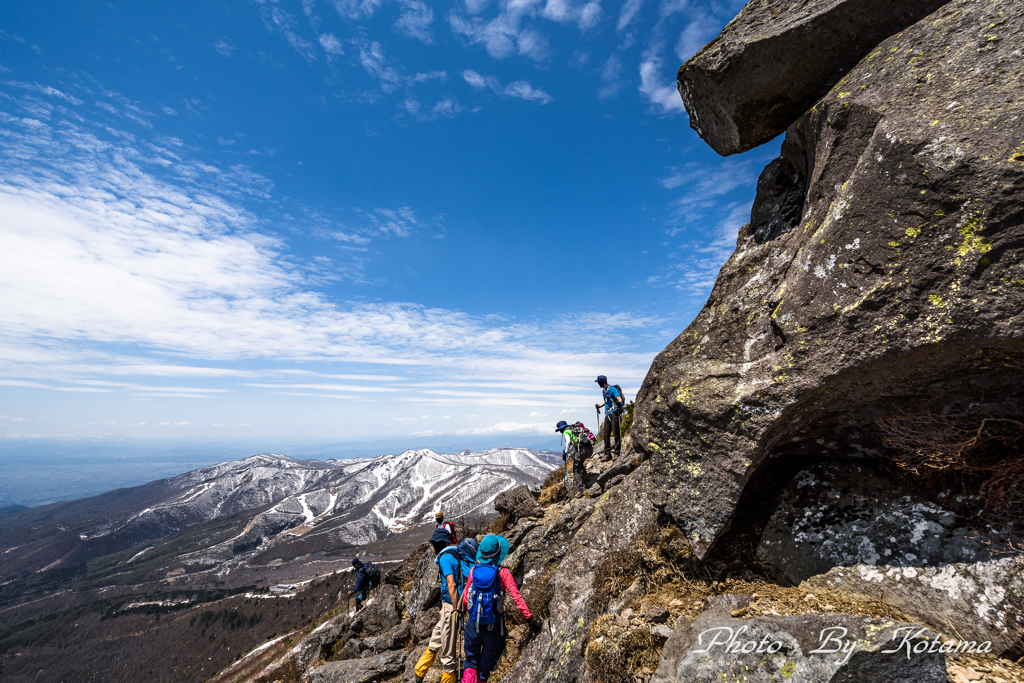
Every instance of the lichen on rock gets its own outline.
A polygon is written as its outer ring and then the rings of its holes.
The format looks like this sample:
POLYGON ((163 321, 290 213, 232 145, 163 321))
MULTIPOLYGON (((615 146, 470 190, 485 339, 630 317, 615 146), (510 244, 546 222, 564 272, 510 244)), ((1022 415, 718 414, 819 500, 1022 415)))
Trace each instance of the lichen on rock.
MULTIPOLYGON (((798 225, 787 230, 741 228, 735 252, 723 267, 707 303, 692 324, 656 358, 638 394, 633 447, 653 461, 652 502, 682 528, 701 558, 727 529, 745 489, 775 463, 796 458, 885 457, 874 423, 897 407, 931 401, 940 413, 945 401, 992 397, 1024 401, 1024 292, 1024 215, 1021 210, 1024 176, 1011 158, 1024 137, 1024 67, 1015 37, 1024 34, 1024 11, 1012 0, 955 0, 875 47, 821 99, 788 127, 781 156, 801 177, 784 182, 782 188, 805 187, 798 225)), ((766 182, 755 200, 752 216, 778 215, 790 192, 766 182)))

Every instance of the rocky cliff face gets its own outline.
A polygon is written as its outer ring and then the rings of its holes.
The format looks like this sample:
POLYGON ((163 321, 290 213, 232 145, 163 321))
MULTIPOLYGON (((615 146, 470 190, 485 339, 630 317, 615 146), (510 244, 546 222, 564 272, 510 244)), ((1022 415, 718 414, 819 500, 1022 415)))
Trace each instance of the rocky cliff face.
POLYGON ((954 401, 1018 402, 1024 373, 1024 225, 1024 116, 1024 64, 1020 56, 1023 19, 1019 3, 1008 0, 957 0, 877 46, 821 100, 787 128, 782 157, 764 170, 753 211, 755 221, 740 231, 736 252, 724 266, 708 302, 696 319, 655 361, 638 395, 634 444, 655 463, 652 502, 682 526, 699 556, 705 554, 729 525, 741 494, 772 462, 797 458, 884 457, 873 424, 896 408, 928 405, 939 413, 954 401))

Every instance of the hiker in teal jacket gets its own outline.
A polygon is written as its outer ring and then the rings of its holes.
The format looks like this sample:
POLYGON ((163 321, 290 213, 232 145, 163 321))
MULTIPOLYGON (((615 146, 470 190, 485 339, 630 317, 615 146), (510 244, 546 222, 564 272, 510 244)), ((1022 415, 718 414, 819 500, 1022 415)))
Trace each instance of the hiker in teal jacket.
POLYGON ((556 426, 556 430, 568 439, 563 455, 563 459, 573 457, 573 477, 576 490, 575 497, 583 496, 585 489, 584 479, 586 474, 585 461, 593 455, 593 445, 574 430, 573 425, 569 425, 564 421, 560 421, 556 426))
MULTIPOLYGON (((606 376, 600 374, 596 380, 602 390, 605 412, 605 419, 602 431, 602 437, 605 443, 606 454, 610 452, 615 458, 621 454, 621 443, 620 422, 625 409, 625 400, 620 390, 615 386, 609 385, 606 376), (614 447, 611 441, 612 434, 615 438, 614 447)), ((595 407, 599 408, 603 405, 598 403, 595 407)))

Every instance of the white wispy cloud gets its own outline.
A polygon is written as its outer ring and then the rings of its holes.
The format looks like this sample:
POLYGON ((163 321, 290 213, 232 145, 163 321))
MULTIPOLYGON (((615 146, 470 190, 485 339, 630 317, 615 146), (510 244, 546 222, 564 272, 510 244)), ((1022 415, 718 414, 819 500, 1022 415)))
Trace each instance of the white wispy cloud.
POLYGON ((553 100, 548 94, 541 90, 533 88, 526 80, 519 80, 509 84, 505 89, 505 94, 509 96, 531 101, 537 101, 545 105, 553 100))
POLYGON ((601 74, 602 81, 608 84, 613 84, 620 80, 623 69, 622 59, 618 53, 613 53, 605 63, 602 69, 601 74))
POLYGON ((34 381, 14 380, 0 379, 0 386, 46 389, 67 392, 104 393, 110 393, 110 389, 91 387, 69 387, 55 386, 34 381))
POLYGON ((333 33, 324 33, 319 36, 318 40, 321 46, 328 55, 341 55, 345 53, 341 42, 333 33))
POLYGON ((672 201, 673 214, 680 219, 690 219, 703 216, 703 211, 717 205, 719 198, 730 193, 739 188, 753 187, 763 165, 760 158, 736 158, 723 160, 713 170, 696 163, 689 163, 679 167, 670 168, 670 174, 660 180, 660 184, 667 189, 683 188, 683 194, 672 201))
POLYGON ((250 0, 261 8, 261 17, 266 28, 270 31, 278 34, 298 53, 308 61, 316 60, 316 53, 313 42, 299 35, 299 24, 295 16, 281 8, 278 0, 250 0))
POLYGON ((498 94, 530 101, 537 101, 543 104, 551 103, 552 99, 546 92, 535 88, 525 80, 517 80, 503 87, 495 76, 483 76, 472 70, 466 70, 461 73, 465 81, 471 86, 478 89, 489 89, 498 94))
POLYGON ((725 209, 724 215, 712 222, 697 221, 690 225, 691 229, 704 236, 704 240, 691 240, 680 244, 670 256, 673 262, 669 267, 658 273, 648 277, 646 284, 653 286, 669 286, 685 293, 697 296, 706 296, 713 287, 723 263, 729 258, 735 249, 738 230, 749 221, 750 203, 731 203, 725 209))
POLYGON ((675 54, 684 63, 720 32, 723 26, 722 15, 699 10, 690 14, 691 20, 681 32, 675 48, 675 54))
POLYGON ((455 98, 447 97, 437 102, 430 110, 430 116, 420 116, 420 120, 430 120, 438 118, 451 118, 467 109, 461 106, 455 98))
POLYGON ((370 18, 383 3, 383 0, 330 0, 331 3, 342 18, 353 20, 360 20, 370 18))
POLYGON ((33 91, 46 96, 58 98, 74 105, 82 105, 83 101, 72 95, 68 94, 50 86, 41 85, 37 83, 32 83, 16 81, 5 81, 4 84, 26 90, 33 91))
POLYGON ((538 0, 521 0, 504 4, 497 17, 487 20, 475 15, 484 8, 479 5, 467 5, 467 10, 476 9, 477 12, 470 11, 470 16, 463 16, 454 7, 448 16, 450 26, 455 33, 466 36, 471 43, 483 45, 492 58, 502 60, 516 53, 539 62, 545 60, 550 52, 547 39, 534 29, 523 26, 524 18, 536 16, 539 6, 538 0))
MULTIPOLYGON (((646 371, 653 353, 637 351, 629 335, 659 322, 642 316, 565 315, 554 319, 519 320, 397 302, 365 303, 332 300, 314 289, 281 238, 265 236, 242 202, 272 197, 273 184, 243 168, 220 169, 187 158, 187 151, 167 140, 159 144, 124 135, 105 136, 70 119, 26 125, 20 118, 0 113, 0 294, 0 369, 2 386, 61 391, 124 392, 147 398, 196 398, 221 396, 224 392, 177 381, 172 387, 117 379, 135 376, 247 380, 253 390, 357 400, 376 394, 435 405, 565 407, 587 403, 579 389, 585 378, 610 370, 637 383, 646 371), (352 385, 301 378, 300 383, 259 381, 289 369, 257 371, 229 366, 249 358, 283 364, 317 360, 354 366, 371 372, 339 372, 337 379, 361 383, 352 385), (449 386, 445 387, 409 386, 409 392, 373 391, 361 382, 376 375, 398 380, 407 367, 449 386), (474 384, 512 376, 541 378, 525 397, 521 390, 483 391, 474 384), (457 381, 477 377, 461 394, 457 381), (49 378, 74 378, 73 384, 49 378)), ((408 205, 364 211, 368 235, 397 238, 413 235, 424 223, 408 205)))
MULTIPOLYGON (((440 70, 425 72, 419 72, 411 76, 406 75, 402 67, 386 56, 380 43, 375 41, 362 40, 358 42, 360 63, 369 74, 380 82, 380 89, 387 94, 393 94, 400 88, 408 88, 413 85, 435 81, 445 82, 448 76, 447 72, 440 70)), ((455 114, 463 110, 453 98, 443 98, 429 111, 422 111, 419 102, 413 98, 407 97, 402 105, 410 113, 420 115, 421 120, 436 118, 455 114)))
POLYGON ((360 46, 360 63, 369 74, 381 82, 381 89, 388 93, 393 92, 400 85, 406 81, 406 77, 401 74, 387 59, 379 42, 373 41, 360 46))
POLYGON ((244 386, 280 389, 305 389, 327 391, 372 392, 395 392, 401 390, 393 387, 359 386, 320 383, 312 384, 263 383, 249 383, 244 386))
POLYGON ((575 24, 583 31, 587 31, 595 27, 601 20, 603 13, 599 0, 593 0, 583 3, 575 3, 570 0, 546 0, 540 15, 544 18, 564 24, 575 24))
POLYGON ((473 87, 478 89, 489 88, 497 92, 501 90, 500 84, 496 78, 492 76, 485 77, 472 70, 466 70, 462 72, 464 80, 473 87))
POLYGON ((433 11, 423 0, 399 0, 402 8, 400 16, 395 25, 396 30, 402 34, 419 40, 425 43, 433 42, 430 27, 434 18, 433 11))
POLYGON ((227 38, 225 38, 214 44, 215 51, 224 56, 232 58, 235 47, 227 38))
POLYGON ((628 28, 636 18, 645 1, 643 0, 627 0, 621 7, 616 29, 620 33, 628 28))
POLYGON ((653 106, 660 107, 663 113, 670 114, 682 112, 685 108, 677 89, 675 81, 671 76, 676 71, 670 70, 670 74, 664 73, 664 63, 660 53, 662 48, 658 46, 646 50, 639 68, 640 80, 639 90, 653 106))

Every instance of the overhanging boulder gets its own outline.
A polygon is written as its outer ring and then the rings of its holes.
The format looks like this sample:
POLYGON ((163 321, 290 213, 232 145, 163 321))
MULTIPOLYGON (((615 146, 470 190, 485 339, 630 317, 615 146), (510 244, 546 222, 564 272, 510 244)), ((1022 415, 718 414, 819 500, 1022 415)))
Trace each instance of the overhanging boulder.
POLYGON ((727 155, 749 150, 774 138, 804 113, 880 42, 930 14, 949 0, 816 0, 797 2, 790 0, 751 0, 719 36, 679 69, 678 88, 689 114, 691 125, 718 154, 727 155))

